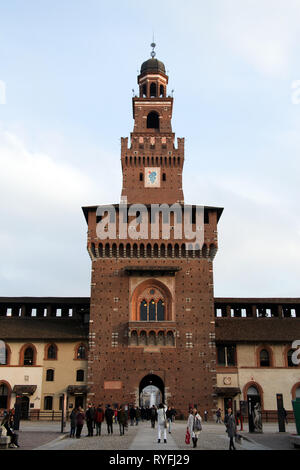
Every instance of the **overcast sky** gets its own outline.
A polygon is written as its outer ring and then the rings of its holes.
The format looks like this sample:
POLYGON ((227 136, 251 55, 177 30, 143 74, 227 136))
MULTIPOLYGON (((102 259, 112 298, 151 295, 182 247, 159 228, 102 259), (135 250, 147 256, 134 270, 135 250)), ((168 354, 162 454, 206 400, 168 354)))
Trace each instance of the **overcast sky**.
POLYGON ((0 296, 88 296, 90 292, 90 261, 86 248, 86 224, 80 206, 119 202, 121 188, 120 137, 129 135, 133 128, 131 90, 137 87, 136 78, 142 62, 150 56, 152 37, 154 31, 158 59, 164 61, 169 77, 169 91, 174 89, 173 129, 177 137, 186 137, 184 188, 185 202, 225 207, 219 226, 219 251, 214 261, 215 296, 299 297, 300 253, 299 189, 300 185, 300 105, 294 95, 300 75, 300 2, 291 0, 218 0, 202 1, 154 0, 150 2, 113 0, 109 2, 100 0, 9 0, 0 4, 0 143, 0 296))

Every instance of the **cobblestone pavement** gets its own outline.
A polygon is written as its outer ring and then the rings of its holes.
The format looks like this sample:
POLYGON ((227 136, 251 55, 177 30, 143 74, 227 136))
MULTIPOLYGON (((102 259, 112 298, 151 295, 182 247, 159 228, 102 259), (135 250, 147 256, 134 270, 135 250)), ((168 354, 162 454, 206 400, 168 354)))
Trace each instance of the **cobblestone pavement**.
POLYGON ((36 448, 36 450, 128 450, 134 438, 143 426, 141 422, 138 426, 128 426, 123 436, 120 436, 119 427, 116 423, 113 428, 113 435, 107 435, 106 424, 102 425, 103 428, 101 436, 86 437, 87 430, 85 425, 82 432, 82 436, 80 439, 72 438, 68 436, 61 440, 36 448))

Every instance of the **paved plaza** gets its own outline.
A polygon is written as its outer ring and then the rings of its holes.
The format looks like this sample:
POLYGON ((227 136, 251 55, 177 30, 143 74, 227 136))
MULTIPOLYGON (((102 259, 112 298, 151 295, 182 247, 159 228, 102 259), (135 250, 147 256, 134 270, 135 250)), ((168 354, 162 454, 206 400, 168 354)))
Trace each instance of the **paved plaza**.
MULTIPOLYGON (((101 436, 86 437, 87 430, 85 425, 80 439, 70 438, 68 433, 69 427, 68 422, 63 435, 60 431, 60 422, 22 422, 19 437, 20 449, 27 450, 127 450, 131 451, 146 450, 162 451, 193 450, 192 446, 185 444, 186 421, 177 421, 172 425, 171 434, 167 433, 167 443, 157 443, 157 426, 152 430, 150 422, 145 421, 136 426, 128 426, 124 436, 119 436, 119 426, 115 423, 113 436, 108 435, 104 422, 101 436)), ((286 433, 279 433, 277 424, 264 424, 264 434, 249 434, 247 424, 244 431, 238 433, 244 436, 242 444, 236 444, 237 450, 288 450, 293 449, 290 443, 290 434, 297 433, 294 424, 287 425, 286 433)), ((229 440, 226 433, 224 424, 203 423, 203 430, 200 435, 197 450, 227 450, 229 446, 229 440)))

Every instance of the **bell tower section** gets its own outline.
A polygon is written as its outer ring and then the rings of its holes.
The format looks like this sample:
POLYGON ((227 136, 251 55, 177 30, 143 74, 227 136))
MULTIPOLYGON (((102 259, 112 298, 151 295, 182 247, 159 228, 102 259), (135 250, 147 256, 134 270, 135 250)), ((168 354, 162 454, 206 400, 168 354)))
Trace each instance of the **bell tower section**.
MULTIPOLYGON (((172 126, 171 122, 173 109, 173 97, 169 96, 167 92, 168 79, 164 64, 155 58, 154 49, 151 54, 152 58, 143 63, 137 80, 139 87, 139 96, 133 97, 132 103, 133 107, 134 129, 130 136, 130 146, 128 146, 128 138, 121 138, 121 156, 123 179, 121 198, 127 197, 127 203, 159 204, 163 202, 167 204, 184 203, 184 199, 182 187, 182 175, 184 159, 184 138, 177 138, 177 149, 175 145, 175 135, 172 131, 172 126)), ((152 44, 153 50, 156 44, 152 44)))

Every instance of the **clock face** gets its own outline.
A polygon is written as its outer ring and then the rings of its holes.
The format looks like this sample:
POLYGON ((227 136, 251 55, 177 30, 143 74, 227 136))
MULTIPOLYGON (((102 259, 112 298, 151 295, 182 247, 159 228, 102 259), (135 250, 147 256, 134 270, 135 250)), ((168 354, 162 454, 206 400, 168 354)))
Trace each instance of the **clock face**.
POLYGON ((145 176, 144 180, 145 184, 145 187, 150 188, 155 188, 160 187, 160 168, 158 167, 147 167, 149 168, 145 168, 145 176))

